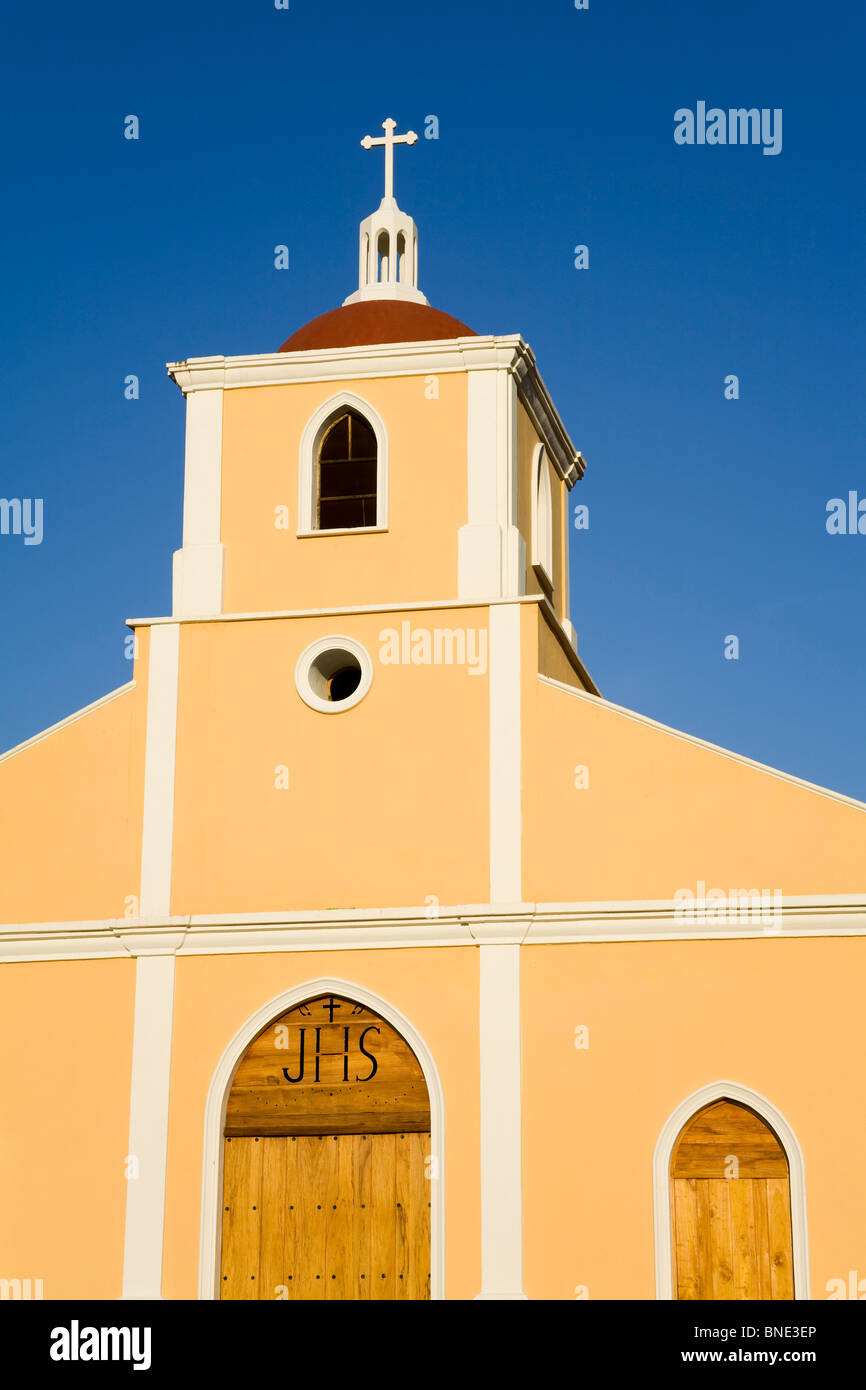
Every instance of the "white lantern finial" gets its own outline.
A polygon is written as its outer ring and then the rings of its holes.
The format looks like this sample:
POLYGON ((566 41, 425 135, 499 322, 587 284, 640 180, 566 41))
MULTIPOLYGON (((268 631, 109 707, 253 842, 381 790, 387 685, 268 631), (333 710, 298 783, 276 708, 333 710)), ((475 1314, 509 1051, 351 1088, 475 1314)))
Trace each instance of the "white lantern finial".
POLYGON ((403 135, 395 135, 396 121, 389 117, 383 123, 384 137, 365 136, 360 142, 364 150, 383 145, 385 154, 385 192, 379 209, 360 224, 359 271, 359 289, 345 300, 344 305, 372 299, 399 299, 427 305, 426 297, 418 290, 418 235, 414 220, 399 209, 394 196, 394 147, 398 144, 413 145, 419 136, 412 130, 403 135))

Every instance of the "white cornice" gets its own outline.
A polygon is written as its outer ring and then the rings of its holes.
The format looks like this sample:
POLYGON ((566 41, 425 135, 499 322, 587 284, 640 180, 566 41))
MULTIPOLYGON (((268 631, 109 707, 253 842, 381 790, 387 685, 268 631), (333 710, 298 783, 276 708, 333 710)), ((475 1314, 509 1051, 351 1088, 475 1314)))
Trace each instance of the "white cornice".
POLYGON ((553 903, 475 904, 441 908, 433 920, 428 906, 373 910, 198 914, 186 917, 142 918, 12 924, 0 927, 0 962, 136 957, 145 954, 205 955, 231 953, 447 947, 489 944, 592 944, 655 941, 688 942, 866 935, 866 898, 865 894, 782 898, 779 924, 691 923, 681 917, 682 903, 666 900, 553 903))
POLYGON ((539 372, 533 352, 520 335, 476 335, 452 339, 271 353, 245 356, 194 358, 166 364, 167 372, 184 393, 303 383, 500 369, 514 374, 519 395, 562 478, 570 489, 583 474, 586 461, 573 444, 539 372))
POLYGON ((166 364, 168 374, 185 394, 197 390, 225 389, 346 379, 483 370, 494 368, 511 369, 517 356, 527 356, 534 362, 531 352, 520 335, 474 336, 460 338, 333 348, 228 357, 216 356, 166 364))
POLYGON ((516 358, 513 370, 517 383, 518 393, 560 477, 569 489, 584 475, 586 464, 582 454, 576 449, 567 431, 538 370, 534 356, 524 344, 526 351, 516 358))

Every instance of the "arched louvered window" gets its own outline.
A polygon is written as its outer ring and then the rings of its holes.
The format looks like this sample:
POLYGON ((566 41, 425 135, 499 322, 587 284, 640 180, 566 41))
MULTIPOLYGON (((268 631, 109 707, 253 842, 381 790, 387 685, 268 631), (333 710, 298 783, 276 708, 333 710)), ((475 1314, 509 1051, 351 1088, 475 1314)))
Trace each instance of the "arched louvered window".
POLYGON ((364 417, 349 408, 340 412, 327 427, 319 444, 317 466, 316 523, 319 530, 363 528, 377 526, 377 444, 374 432, 364 417))
POLYGON ((544 446, 537 447, 534 463, 532 510, 532 563, 542 588, 549 592, 553 591, 553 519, 552 496, 548 460, 544 446))

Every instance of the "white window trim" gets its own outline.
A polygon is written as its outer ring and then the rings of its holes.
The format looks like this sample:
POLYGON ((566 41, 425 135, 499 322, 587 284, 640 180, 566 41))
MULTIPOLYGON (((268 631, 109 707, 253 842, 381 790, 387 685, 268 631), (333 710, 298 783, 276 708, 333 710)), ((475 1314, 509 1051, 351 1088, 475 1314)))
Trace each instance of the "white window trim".
POLYGON ((442 1300, 445 1296, 445 1212, 444 1193, 445 1171, 444 1094, 436 1066, 427 1044, 405 1016, 379 996, 354 983, 333 976, 307 981, 277 995, 244 1022, 222 1055, 211 1082, 206 1103, 202 1195, 199 1279, 199 1299, 208 1300, 220 1299, 222 1187, 223 1181, 223 1133, 226 1107, 233 1078, 250 1043, 261 1030, 293 1006, 322 994, 335 994, 352 999, 371 1009, 397 1030, 412 1049, 420 1065, 427 1086, 431 1116, 431 1171, 439 1176, 431 1177, 431 1299, 442 1300))
POLYGON ((740 1084, 727 1081, 717 1081, 709 1084, 691 1094, 677 1107, 665 1123, 656 1146, 653 1163, 656 1283, 656 1297, 660 1300, 674 1300, 672 1218, 670 1195, 670 1167, 674 1147, 683 1128, 700 1109, 716 1100, 727 1099, 749 1106, 771 1126, 782 1144, 789 1166, 794 1292, 795 1301, 810 1300, 808 1237, 804 1157, 795 1133, 786 1119, 763 1095, 740 1084))
POLYGON ((382 417, 369 402, 348 391, 341 391, 330 397, 317 409, 307 422, 300 440, 298 474, 299 491, 298 508, 298 536, 370 533, 388 530, 388 437, 382 417), (375 527, 345 528, 324 531, 316 525, 316 478, 318 448, 326 426, 334 414, 345 408, 353 410, 364 417, 374 433, 377 445, 377 522, 375 527))
POLYGON ((331 528, 297 532, 297 538, 306 539, 317 537, 336 537, 387 533, 388 526, 376 526, 374 527, 363 527, 331 528))
POLYGON ((366 696, 372 683, 374 672, 372 659, 366 649, 354 639, 341 634, 333 634, 318 639, 308 646, 299 656, 295 669, 295 684, 301 699, 312 709, 327 714, 338 714, 354 707, 366 696), (348 697, 339 701, 326 701, 316 694, 310 682, 310 669, 318 656, 335 648, 345 650, 356 657, 361 667, 361 678, 357 689, 348 697))
POLYGON ((532 567, 542 587, 549 595, 553 595, 554 585, 552 573, 553 565, 553 519, 552 492, 545 448, 543 444, 538 444, 534 450, 532 472, 532 504, 531 541, 532 567), (545 524, 549 523, 549 556, 545 557, 546 542, 541 530, 542 522, 541 509, 539 505, 539 492, 543 489, 547 506, 547 520, 545 524))

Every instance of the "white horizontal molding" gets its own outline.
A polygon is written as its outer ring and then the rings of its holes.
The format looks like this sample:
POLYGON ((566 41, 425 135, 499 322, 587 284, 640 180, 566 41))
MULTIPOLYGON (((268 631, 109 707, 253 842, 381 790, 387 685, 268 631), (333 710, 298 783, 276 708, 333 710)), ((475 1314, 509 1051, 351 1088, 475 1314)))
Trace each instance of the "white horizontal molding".
MULTIPOLYGON (((866 935, 866 897, 840 895, 797 898, 780 897, 778 921, 749 921, 744 911, 739 918, 726 904, 709 903, 703 916, 695 905, 694 919, 683 916, 684 903, 665 900, 586 903, 549 904, 536 907, 525 939, 527 944, 588 943, 612 942, 737 940, 816 936, 866 935), (718 921, 711 918, 712 907, 720 908, 718 921), (728 917, 722 915, 721 908, 728 909, 728 917)), ((720 882, 718 886, 727 893, 732 885, 720 882)), ((775 908, 772 899, 765 904, 769 912, 775 908)))
POLYGON ((434 919, 428 906, 375 910, 285 911, 14 924, 0 927, 0 961, 139 957, 144 954, 186 955, 283 951, 378 949, 495 944, 587 944, 608 942, 689 941, 866 935, 866 895, 823 895, 781 899, 781 927, 690 923, 675 915, 683 906, 670 900, 531 904, 513 903, 440 906, 434 919))
POLYGON ((395 602, 384 604, 347 606, 329 608, 216 614, 182 619, 167 617, 127 618, 125 623, 132 628, 180 622, 236 622, 304 618, 334 617, 383 613, 417 612, 490 607, 496 604, 519 603, 541 603, 546 600, 542 594, 511 597, 465 598, 454 600, 395 602))

